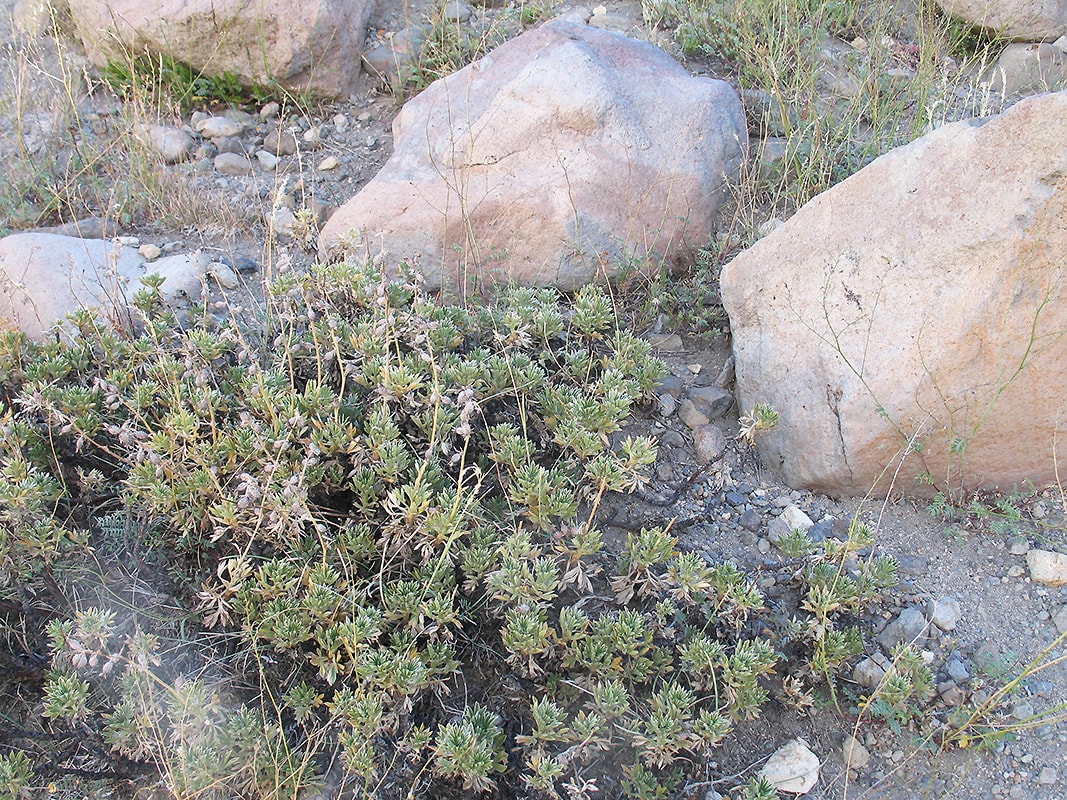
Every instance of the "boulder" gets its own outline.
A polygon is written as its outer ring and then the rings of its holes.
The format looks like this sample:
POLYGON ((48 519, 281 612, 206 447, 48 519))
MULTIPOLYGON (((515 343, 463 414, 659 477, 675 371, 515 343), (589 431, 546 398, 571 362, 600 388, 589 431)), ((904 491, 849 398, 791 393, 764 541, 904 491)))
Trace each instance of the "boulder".
POLYGON ((376 177, 333 215, 319 236, 324 258, 354 252, 381 257, 391 267, 406 261, 420 269, 428 288, 460 293, 496 281, 558 286, 566 290, 631 269, 679 268, 690 263, 696 247, 708 240, 726 182, 738 173, 747 143, 745 118, 738 97, 726 83, 691 75, 660 48, 614 33, 556 20, 509 41, 479 61, 434 84, 404 105, 394 124, 394 153, 376 177))
POLYGON ((1007 95, 1032 94, 1063 89, 1067 84, 1067 54, 1055 44, 1045 43, 1015 43, 1006 47, 986 77, 986 82, 992 90, 1007 95))
POLYGON ((282 0, 161 0, 79 0, 70 4, 74 28, 93 64, 103 67, 111 60, 122 62, 145 53, 167 56, 206 75, 230 74, 249 87, 276 81, 288 90, 341 99, 350 95, 360 74, 361 53, 367 19, 373 6, 372 0, 301 0, 295 3, 282 0))
POLYGON ((724 267, 720 293, 731 322, 740 407, 767 402, 781 414, 776 429, 756 436, 763 461, 779 469, 790 486, 841 496, 891 492, 925 496, 935 489, 1009 489, 1029 481, 1040 487, 1055 482, 1053 449, 1067 409, 1067 261, 1067 147, 1067 91, 1027 98, 997 117, 952 123, 887 154, 803 207, 794 217, 724 267))
POLYGON ((974 26, 992 31, 1000 37, 1021 41, 1052 41, 1067 33, 1067 0, 936 0, 942 9, 948 14, 974 26))
POLYGON ((0 238, 0 325, 19 327, 32 339, 41 340, 54 325, 63 321, 68 314, 82 307, 95 309, 101 319, 113 325, 127 328, 131 323, 128 307, 131 297, 140 287, 140 278, 145 274, 144 261, 135 248, 97 239, 84 239, 44 233, 19 233, 0 238))

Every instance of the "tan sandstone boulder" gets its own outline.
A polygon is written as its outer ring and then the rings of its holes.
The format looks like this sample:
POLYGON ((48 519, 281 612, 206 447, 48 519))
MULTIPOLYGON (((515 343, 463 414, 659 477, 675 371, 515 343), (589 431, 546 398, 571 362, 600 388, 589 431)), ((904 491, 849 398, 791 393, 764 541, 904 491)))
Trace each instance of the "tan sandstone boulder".
POLYGON ((462 292, 500 280, 532 285, 558 285, 566 291, 630 267, 659 269, 659 258, 676 267, 687 263, 710 234, 724 185, 739 169, 747 141, 745 120, 738 97, 725 83, 691 75, 659 48, 615 33, 557 21, 517 37, 470 66, 434 84, 406 104, 394 123, 395 152, 377 176, 356 196, 337 211, 320 233, 323 256, 364 249, 394 265, 405 261, 417 265, 429 288, 462 292))
POLYGON ((146 53, 168 56, 207 75, 231 74, 246 85, 263 85, 273 80, 295 92, 308 91, 324 97, 348 97, 360 73, 361 51, 372 0, 257 0, 251 3, 246 0, 78 0, 69 4, 74 26, 93 64, 104 66, 110 60, 122 61, 146 53))
POLYGON ((1067 0, 938 0, 938 4, 950 15, 974 26, 988 29, 1002 37, 1022 41, 1052 41, 1067 33, 1067 0))
POLYGON ((1027 481, 1040 485, 1052 483, 1056 435, 1067 419, 1067 167, 1067 92, 1030 97, 996 117, 947 125, 883 157, 803 207, 794 217, 734 260, 722 271, 721 292, 733 332, 739 402, 746 412, 756 403, 769 403, 781 414, 778 428, 757 438, 764 461, 780 469, 789 484, 839 496, 894 491, 922 495, 935 489, 1009 488, 1027 481))

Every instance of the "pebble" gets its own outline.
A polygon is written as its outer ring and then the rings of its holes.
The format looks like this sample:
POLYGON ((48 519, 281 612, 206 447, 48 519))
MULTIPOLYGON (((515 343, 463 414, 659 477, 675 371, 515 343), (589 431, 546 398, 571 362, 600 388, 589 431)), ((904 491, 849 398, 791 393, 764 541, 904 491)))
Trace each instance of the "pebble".
POLYGON ((711 420, 724 416, 734 404, 734 398, 732 393, 718 386, 691 387, 687 395, 698 411, 705 415, 711 420))
POLYGON ((748 503, 748 498, 742 493, 735 491, 730 491, 725 494, 725 500, 731 505, 735 507, 742 507, 748 503))
POLYGON ((188 159, 194 150, 194 142, 192 136, 182 128, 174 126, 167 126, 155 124, 149 125, 141 124, 135 130, 135 136, 150 147, 162 158, 165 163, 174 164, 188 159))
POLYGON ((771 549, 771 545, 770 541, 766 538, 760 538, 757 543, 757 549, 761 554, 765 555, 769 553, 771 549))
POLYGON ((1010 540, 1009 551, 1012 555, 1024 555, 1030 550, 1030 543, 1026 537, 1020 536, 1015 536, 1010 540))
POLYGON ((1025 573, 1025 569, 1020 565, 1016 564, 1009 567, 1007 571, 1007 576, 1010 578, 1017 578, 1023 576, 1025 573))
POLYGON ((323 140, 325 138, 322 126, 315 125, 311 127, 303 133, 302 138, 305 143, 312 147, 318 146, 323 140))
POLYGON ((1063 605, 1059 609, 1052 618, 1053 623, 1056 629, 1059 634, 1067 634, 1067 605, 1063 605))
POLYGON ((680 335, 676 333, 648 333, 645 338, 648 343, 657 350, 664 352, 672 352, 682 350, 684 346, 683 341, 680 335))
POLYGON ((656 385, 656 390, 660 393, 670 394, 675 400, 679 399, 684 388, 684 384, 679 377, 672 375, 668 375, 658 381, 656 385))
POLYGON ((147 243, 142 245, 138 249, 138 253, 148 262, 154 261, 159 258, 162 253, 161 248, 154 244, 147 243))
POLYGON ((1050 767, 1043 767, 1040 772, 1037 778, 1037 783, 1041 785, 1054 785, 1058 780, 1058 773, 1057 769, 1050 767))
POLYGON ((321 171, 331 171, 337 169, 340 165, 340 161, 333 155, 327 157, 319 164, 318 169, 321 171))
POLYGON ((926 617, 920 609, 914 607, 906 609, 899 614, 897 618, 888 624, 878 636, 878 640, 887 651, 900 643, 912 642, 918 646, 921 646, 926 637, 927 622, 926 617))
POLYGON ((628 16, 620 13, 606 11, 603 13, 596 13, 590 17, 588 23, 591 27, 618 32, 626 32, 634 25, 634 21, 628 16))
POLYGON ((794 529, 806 533, 815 524, 805 512, 795 505, 791 504, 784 508, 779 516, 772 520, 768 528, 768 537, 771 541, 776 543, 782 538, 789 535, 794 529))
POLYGON ((279 159, 272 153, 265 149, 257 150, 255 155, 258 163, 261 168, 268 172, 274 171, 277 167, 279 159))
POLYGON ((243 125, 236 121, 227 117, 217 116, 209 116, 196 122, 194 128, 198 134, 207 139, 212 139, 239 136, 243 130, 243 125))
POLYGON ((715 385, 721 388, 725 388, 734 382, 735 376, 735 358, 732 354, 726 360, 718 375, 715 380, 715 385))
POLYGON ((869 763, 870 757, 870 752, 866 746, 860 742, 852 735, 845 736, 842 748, 844 758, 847 766, 852 769, 861 769, 869 763))
POLYGON ((927 608, 927 614, 931 623, 944 631, 954 630, 962 615, 962 607, 955 597, 943 596, 929 602, 927 608))
POLYGON ((222 175, 233 176, 239 176, 248 175, 252 170, 251 164, 247 158, 242 155, 234 153, 221 153, 214 158, 214 167, 217 172, 222 175))
POLYGON ((467 22, 470 18, 473 10, 465 3, 454 0, 450 0, 445 6, 442 13, 445 20, 462 23, 467 22))
POLYGON ((297 142, 293 134, 287 131, 282 131, 276 130, 268 133, 264 140, 263 149, 279 156, 289 156, 295 154, 297 147, 297 142))
POLYGON ((970 676, 967 666, 961 659, 955 658, 951 658, 946 664, 945 671, 949 678, 958 682, 969 680, 970 676))
POLYGON ((749 531, 755 531, 760 528, 762 520, 760 514, 753 509, 749 508, 742 512, 739 522, 742 527, 749 531))
POLYGON ((674 396, 665 391, 657 396, 659 414, 664 417, 669 417, 674 414, 677 407, 677 402, 674 396))
POLYGON ((264 105, 260 110, 258 114, 259 118, 263 120, 268 120, 278 116, 280 112, 280 107, 279 103, 275 101, 271 101, 264 105))
POLYGON ((707 416, 699 411, 691 400, 687 399, 682 399, 679 409, 679 417, 690 429, 694 430, 701 426, 709 424, 710 420, 707 416))
POLYGON ((964 699, 964 694, 955 681, 945 681, 937 685, 937 691, 942 700, 946 705, 955 707, 960 705, 964 699))
POLYGON ((1033 717, 1035 712, 1033 705, 1028 702, 1024 701, 1013 705, 1011 709, 1011 716, 1020 721, 1029 719, 1033 717))
POLYGON ((245 154, 245 149, 243 143, 239 137, 223 137, 214 142, 219 153, 232 153, 245 154))
POLYGON ((239 281, 236 273, 229 265, 219 262, 212 262, 208 270, 208 274, 212 276, 220 286, 226 289, 234 289, 238 287, 239 281))
POLYGON ((1030 549, 1026 554, 1031 577, 1034 581, 1050 586, 1060 586, 1067 583, 1067 554, 1038 549, 1030 549))
POLYGON ((808 537, 813 543, 817 544, 833 534, 833 523, 829 520, 822 520, 815 523, 808 529, 807 533, 808 537))
POLYGON ((709 462, 721 453, 726 447, 726 435, 718 426, 709 423, 697 426, 693 430, 694 451, 699 462, 703 464, 709 462))
POLYGON ((796 794, 803 794, 811 790, 819 780, 820 760, 802 739, 793 739, 774 752, 759 772, 759 776, 769 782, 775 789, 796 794))

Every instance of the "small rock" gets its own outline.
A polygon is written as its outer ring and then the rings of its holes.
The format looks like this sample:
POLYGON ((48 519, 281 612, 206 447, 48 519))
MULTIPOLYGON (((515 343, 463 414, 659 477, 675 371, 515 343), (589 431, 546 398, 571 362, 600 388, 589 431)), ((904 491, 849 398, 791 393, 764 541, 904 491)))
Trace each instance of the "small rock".
POLYGON ((153 244, 143 244, 138 249, 138 253, 148 262, 152 262, 159 258, 162 252, 158 246, 153 244))
POLYGON ((707 425, 710 421, 708 417, 699 411, 691 400, 687 399, 682 399, 679 410, 679 417, 690 429, 695 430, 701 426, 707 425))
POLYGON ((279 160, 274 154, 264 149, 256 151, 255 156, 260 167, 267 172, 273 172, 277 167, 279 160))
POLYGON ((1067 605, 1064 605, 1058 610, 1052 618, 1053 623, 1056 629, 1059 634, 1067 634, 1067 605))
POLYGON ((293 134, 287 131, 283 131, 276 130, 268 133, 264 140, 263 149, 268 151, 278 156, 289 156, 294 154, 297 149, 297 142, 293 134))
POLYGON ((833 530, 833 522, 829 520, 821 520, 813 525, 808 529, 807 534, 810 541, 815 544, 820 543, 828 537, 832 536, 833 530))
POLYGON ((220 175, 233 176, 242 176, 250 174, 252 170, 251 162, 245 156, 234 153, 221 153, 214 158, 214 168, 220 175))
POLYGON ((941 699, 946 705, 954 707, 959 705, 963 702, 964 694, 955 681, 945 681, 937 685, 937 692, 941 699))
POLYGON ((340 166, 340 162, 336 157, 331 155, 326 157, 318 166, 319 171, 331 171, 336 169, 340 166))
POLYGON ((620 13, 606 11, 603 13, 596 13, 591 16, 588 23, 591 27, 619 32, 626 32, 634 25, 634 21, 627 15, 620 13))
POLYGON ((1026 537, 1022 536, 1015 536, 1010 540, 1009 553, 1013 555, 1024 555, 1030 550, 1030 543, 1026 537))
POLYGON ((806 533, 814 524, 805 512, 795 505, 791 504, 784 508, 779 516, 772 520, 768 528, 768 537, 772 542, 776 543, 782 538, 789 535, 794 529, 806 533))
POLYGON ((659 392, 669 394, 676 399, 680 398, 684 385, 679 377, 672 375, 668 375, 658 381, 655 388, 659 392))
POLYGON ((673 352, 682 350, 684 346, 683 340, 679 334, 675 333, 650 333, 645 336, 646 341, 653 347, 658 350, 664 352, 673 352))
POLYGON ((243 131, 243 125, 236 121, 227 117, 217 116, 211 116, 196 122, 195 127, 196 132, 206 139, 212 139, 239 136, 243 131))
POLYGON ((786 743, 773 754, 760 771, 759 776, 769 782, 775 789, 796 794, 802 794, 811 790, 819 780, 820 760, 801 739, 795 739, 786 743))
POLYGON ((958 600, 948 596, 943 596, 928 602, 927 613, 929 621, 944 631, 953 631, 962 615, 962 609, 958 600))
POLYGON ((450 0, 446 4, 443 10, 443 18, 449 21, 462 23, 466 22, 470 19, 472 12, 471 8, 465 3, 458 0, 450 0))
POLYGON ((928 624, 925 615, 918 608, 908 608, 901 612, 897 618, 888 624, 878 636, 878 640, 887 651, 901 643, 910 642, 920 646, 926 638, 925 633, 928 624))
POLYGON ((242 140, 236 137, 224 137, 215 141, 218 153, 233 153, 245 155, 245 149, 242 140))
POLYGON ((194 142, 192 136, 186 131, 179 127, 154 124, 150 125, 142 124, 135 129, 135 136, 141 141, 149 146, 162 158, 165 163, 174 164, 188 159, 194 150, 194 142))
POLYGON ((766 538, 761 537, 757 543, 757 549, 761 554, 765 555, 769 553, 771 549, 771 545, 770 541, 766 538))
POLYGON ((311 147, 314 148, 320 145, 325 137, 322 127, 317 125, 311 127, 303 133, 302 138, 305 143, 311 147))
POLYGON ((675 475, 672 467, 669 463, 663 462, 657 464, 655 470, 657 479, 665 483, 671 481, 675 475))
POLYGON ((727 413, 734 404, 734 398, 732 393, 718 386, 692 387, 688 393, 689 398, 697 409, 711 420, 721 417, 727 413))
POLYGON ((753 509, 747 509, 742 512, 739 522, 742 527, 749 531, 755 531, 760 528, 762 520, 760 514, 753 509))
POLYGON ((657 396, 658 404, 658 410, 661 416, 666 417, 670 417, 675 411, 677 406, 677 402, 671 394, 664 392, 657 396))
POLYGON ((718 375, 715 380, 715 385, 721 388, 725 388, 733 383, 735 378, 735 358, 731 355, 726 360, 718 375))
POLYGON ((726 434, 717 426, 711 423, 696 426, 693 430, 694 447, 695 453, 700 463, 708 463, 726 449, 726 434))
POLYGON ((1030 549, 1026 555, 1031 577, 1034 581, 1050 586, 1060 586, 1067 583, 1067 556, 1061 553, 1037 549, 1030 549))
POLYGON ((1041 785, 1054 785, 1058 780, 1058 773, 1057 769, 1050 767, 1043 767, 1040 772, 1037 778, 1037 783, 1041 785))
POLYGON ((1025 574, 1025 570, 1021 565, 1015 564, 1009 567, 1007 571, 1007 576, 1010 578, 1016 578, 1021 577, 1025 574))
POLYGON ((945 671, 949 678, 958 682, 969 680, 970 676, 966 665, 961 659, 953 658, 946 663, 945 671))
POLYGON ((748 499, 746 495, 736 491, 732 491, 725 494, 725 499, 732 507, 742 507, 748 503, 748 499))
POLYGON ((847 735, 844 741, 842 748, 845 761, 847 767, 853 769, 859 769, 867 765, 870 759, 870 751, 852 735, 847 735))
POLYGON ((1011 716, 1020 721, 1027 720, 1033 717, 1035 712, 1033 705, 1026 701, 1022 701, 1014 704, 1011 709, 1011 716))
POLYGON ((680 448, 685 446, 685 439, 678 431, 672 430, 666 430, 659 439, 664 445, 675 448, 680 448))
POLYGON ((226 264, 219 262, 212 262, 208 270, 208 274, 213 277, 222 288, 229 289, 234 289, 238 287, 239 283, 237 275, 233 269, 226 264))
POLYGON ((278 116, 280 112, 280 106, 278 102, 274 101, 270 101, 261 108, 258 115, 261 120, 267 120, 272 119, 278 116))
POLYGON ((159 289, 168 304, 179 305, 187 301, 198 302, 202 295, 203 287, 199 265, 199 260, 188 254, 179 254, 161 258, 153 263, 150 272, 160 275, 164 280, 159 289))
POLYGON ((886 674, 887 668, 873 657, 863 659, 857 663, 853 670, 853 680, 862 687, 870 689, 875 687, 882 681, 886 674))

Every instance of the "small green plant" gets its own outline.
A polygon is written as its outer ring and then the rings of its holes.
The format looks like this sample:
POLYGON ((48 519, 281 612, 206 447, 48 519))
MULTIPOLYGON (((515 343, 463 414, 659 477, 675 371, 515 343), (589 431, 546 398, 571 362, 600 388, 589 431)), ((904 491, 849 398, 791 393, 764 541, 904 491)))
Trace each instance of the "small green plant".
POLYGON ((0 800, 20 800, 31 787, 32 773, 30 760, 25 753, 16 751, 0 757, 0 800))

